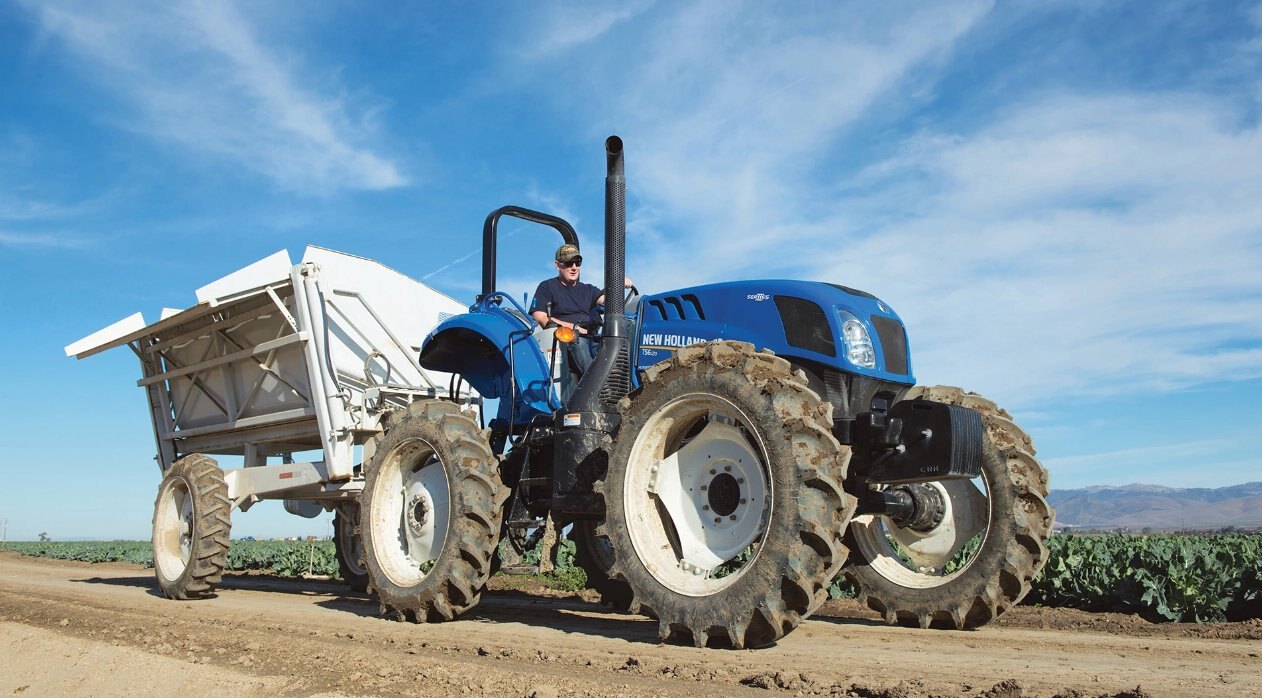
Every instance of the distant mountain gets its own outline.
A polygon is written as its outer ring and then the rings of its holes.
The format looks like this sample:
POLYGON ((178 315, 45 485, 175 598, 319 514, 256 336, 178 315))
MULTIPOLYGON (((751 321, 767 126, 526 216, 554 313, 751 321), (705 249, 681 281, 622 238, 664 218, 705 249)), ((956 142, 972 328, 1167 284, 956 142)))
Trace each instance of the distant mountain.
POLYGON ((1262 482, 1251 482, 1239 485, 1217 488, 1172 488, 1153 485, 1135 484, 1116 487, 1099 486, 1070 490, 1053 490, 1047 500, 1056 510, 1056 527, 1087 528, 1217 529, 1227 526, 1262 528, 1262 482))

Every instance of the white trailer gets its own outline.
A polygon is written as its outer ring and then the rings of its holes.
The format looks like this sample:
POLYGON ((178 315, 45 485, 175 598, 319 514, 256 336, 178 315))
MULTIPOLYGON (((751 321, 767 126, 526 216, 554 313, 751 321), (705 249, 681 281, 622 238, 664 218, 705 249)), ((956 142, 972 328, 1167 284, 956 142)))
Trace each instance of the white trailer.
POLYGON ((283 499, 288 512, 308 517, 336 508, 339 557, 351 586, 365 584, 354 539, 357 496, 364 486, 360 463, 371 458, 374 438, 381 433, 383 416, 420 398, 449 399, 472 411, 480 407, 480 396, 460 389, 452 375, 424 370, 417 361, 420 344, 432 328, 448 316, 466 312, 466 306, 373 260, 310 246, 296 265, 283 250, 196 290, 197 304, 185 310, 163 309, 159 321, 147 325, 139 312, 64 348, 67 355, 81 359, 115 347, 128 346, 139 358, 143 376, 137 383, 146 393, 163 481, 154 518, 155 565, 163 591, 180 598, 208 590, 218 579, 198 580, 195 568, 206 546, 227 545, 230 510, 245 510, 261 499, 283 499), (192 519, 216 520, 222 510, 222 535, 194 537, 192 519), (207 454, 242 456, 243 467, 222 471, 207 454), (294 454, 317 454, 297 461, 294 454))

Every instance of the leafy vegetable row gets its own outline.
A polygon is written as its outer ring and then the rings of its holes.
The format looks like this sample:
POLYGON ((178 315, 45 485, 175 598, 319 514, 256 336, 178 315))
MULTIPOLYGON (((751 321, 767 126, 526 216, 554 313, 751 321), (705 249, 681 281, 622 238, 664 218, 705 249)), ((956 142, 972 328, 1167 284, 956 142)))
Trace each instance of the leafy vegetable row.
MULTIPOLYGON (((1153 620, 1206 622, 1262 617, 1262 535, 1239 534, 1133 536, 1135 535, 1056 535, 1048 542, 1049 560, 1023 603, 1090 610, 1139 613, 1153 620)), ((332 541, 232 541, 227 568, 233 571, 265 571, 284 576, 316 575, 337 576, 338 568, 332 541)), ((152 555, 149 542, 119 541, 111 542, 54 542, 8 543, 3 546, 26 555, 92 562, 123 562, 152 566, 152 555)), ((572 566, 573 544, 562 540, 554 576, 566 582, 566 588, 581 588, 581 570, 572 566)), ((834 597, 851 595, 847 584, 840 577, 829 590, 834 597)), ((537 562, 537 554, 527 553, 526 562, 537 562)))

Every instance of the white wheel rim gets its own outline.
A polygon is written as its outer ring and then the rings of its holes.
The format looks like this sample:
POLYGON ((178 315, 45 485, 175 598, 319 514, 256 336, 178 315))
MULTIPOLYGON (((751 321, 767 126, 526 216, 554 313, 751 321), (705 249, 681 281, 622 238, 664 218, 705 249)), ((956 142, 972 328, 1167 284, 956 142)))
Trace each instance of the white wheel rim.
POLYGON ((449 486, 446 471, 431 445, 419 439, 400 444, 379 467, 371 494, 371 537, 374 554, 389 581, 400 587, 414 586, 424 578, 441 552, 446 538, 450 516, 449 486))
POLYGON ((863 515, 854 517, 849 525, 857 546, 874 571, 892 582, 907 588, 933 588, 946 583, 963 573, 977 557, 985 540, 991 515, 988 481, 983 473, 981 477, 970 480, 949 480, 924 483, 937 490, 944 503, 943 521, 933 529, 924 532, 896 526, 884 515, 863 515), (953 570, 950 563, 975 540, 976 545, 970 557, 953 570))
POLYGON ((651 576, 670 590, 688 596, 710 595, 734 583, 755 560, 771 514, 772 489, 766 466, 766 451, 749 418, 731 402, 710 393, 685 394, 665 405, 644 426, 633 444, 625 477, 624 500, 629 535, 635 552, 651 576), (749 560, 739 561, 748 552, 749 560))
POLYGON ((171 480, 164 489, 158 503, 154 521, 153 550, 156 570, 166 580, 173 581, 182 576, 191 558, 194 526, 194 513, 193 498, 184 479, 171 480))

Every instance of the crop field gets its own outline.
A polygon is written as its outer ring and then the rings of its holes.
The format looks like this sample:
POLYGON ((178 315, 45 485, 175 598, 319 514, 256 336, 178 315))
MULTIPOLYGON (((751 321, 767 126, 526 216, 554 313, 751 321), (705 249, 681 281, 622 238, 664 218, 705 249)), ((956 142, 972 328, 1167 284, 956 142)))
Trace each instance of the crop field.
MULTIPOLYGON (((1049 560, 1023 603, 1031 605, 1141 614, 1150 620, 1192 622, 1240 620, 1262 616, 1262 534, 1142 535, 1058 535, 1049 541, 1049 560)), ((266 572, 285 577, 337 577, 338 567, 332 541, 259 541, 233 540, 229 553, 228 570, 242 572, 266 572)), ((124 562, 152 567, 152 552, 148 541, 117 541, 109 542, 11 542, 4 546, 23 555, 90 562, 124 562)), ((562 541, 556 557, 557 569, 541 579, 557 590, 572 591, 583 588, 583 571, 573 565, 573 542, 562 541)), ((853 596, 843 577, 829 589, 834 599, 853 596)), ((525 556, 528 562, 538 562, 538 552, 525 556)))

